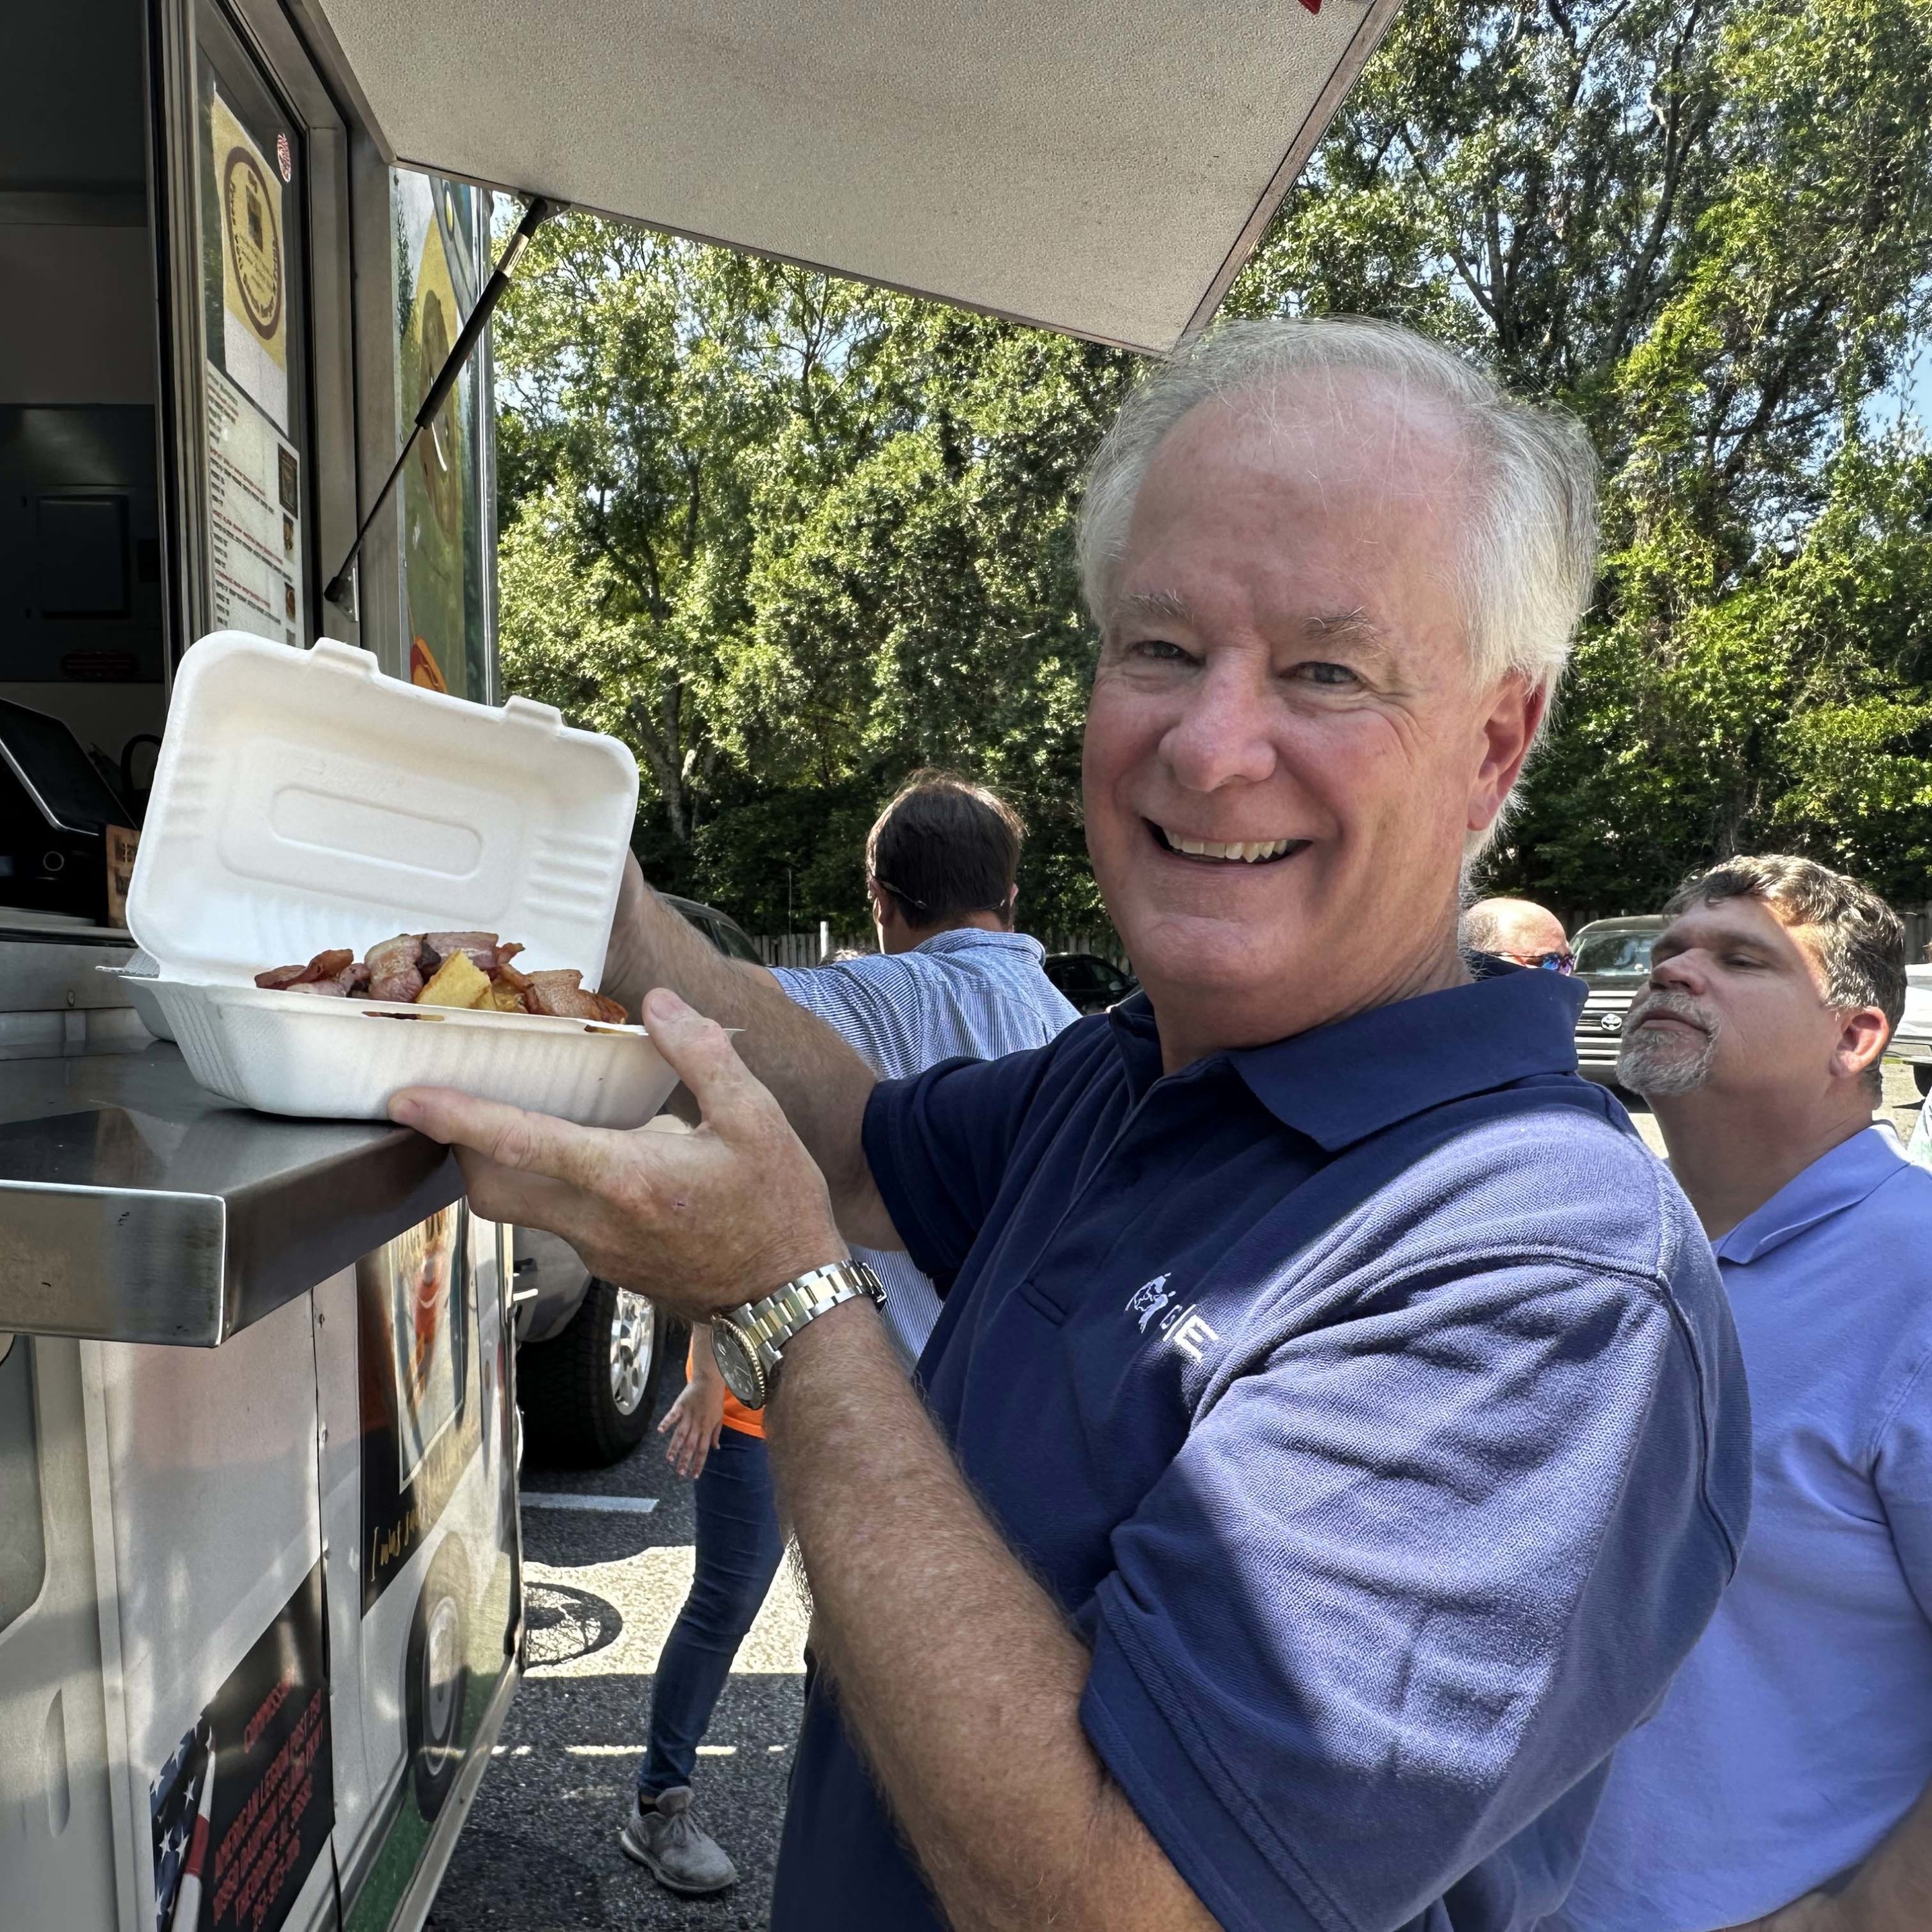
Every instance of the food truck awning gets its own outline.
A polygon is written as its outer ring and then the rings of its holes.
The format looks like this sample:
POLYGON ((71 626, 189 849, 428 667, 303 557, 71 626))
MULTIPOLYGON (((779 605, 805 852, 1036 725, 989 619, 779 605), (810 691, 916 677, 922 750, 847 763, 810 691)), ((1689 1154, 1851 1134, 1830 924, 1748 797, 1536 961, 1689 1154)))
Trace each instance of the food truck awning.
POLYGON ((1114 343, 1160 351, 1207 321, 1395 10, 1398 0, 306 0, 305 10, 340 53, 337 79, 356 92, 392 160, 758 250, 1114 343))

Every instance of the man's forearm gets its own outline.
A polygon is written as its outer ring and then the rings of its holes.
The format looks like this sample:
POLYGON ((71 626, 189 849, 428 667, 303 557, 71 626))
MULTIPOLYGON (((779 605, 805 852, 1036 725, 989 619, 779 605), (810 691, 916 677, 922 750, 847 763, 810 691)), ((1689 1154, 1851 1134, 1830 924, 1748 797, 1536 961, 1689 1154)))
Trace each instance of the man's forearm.
POLYGON ((636 1014, 652 986, 664 986, 721 1025, 741 1029, 734 1044, 742 1060, 775 1096, 825 1177, 844 1232, 855 1244, 888 1250, 900 1245, 878 1197, 864 1157, 861 1133, 866 1105, 877 1076, 830 1028, 788 998, 772 975, 762 967, 727 958, 649 888, 633 880, 620 904, 602 989, 636 1014))
POLYGON ((1922 1932, 1932 1924, 1932 1786, 1928 1786, 1912 1808, 1859 1868, 1838 1900, 1846 1924, 1857 1932, 1922 1932))
POLYGON ((970 1494, 897 1362, 874 1310, 857 1303, 813 1322, 788 1347, 768 1427, 782 1508, 797 1538, 813 1596, 814 1641, 850 1723, 953 1926, 961 1932, 1016 1932, 1022 1928, 1196 1928, 1213 1922, 1139 1821, 1087 1740, 1078 1714, 1090 1659, 1052 1599, 1018 1562, 970 1494))

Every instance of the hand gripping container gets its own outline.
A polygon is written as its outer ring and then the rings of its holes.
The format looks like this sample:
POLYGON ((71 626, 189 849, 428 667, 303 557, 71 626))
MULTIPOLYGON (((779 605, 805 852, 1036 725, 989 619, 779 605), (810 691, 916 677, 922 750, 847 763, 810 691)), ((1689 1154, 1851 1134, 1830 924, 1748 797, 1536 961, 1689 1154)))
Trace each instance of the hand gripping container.
POLYGON ((676 1081, 640 1028, 265 991, 254 984, 256 973, 346 946, 357 954, 399 932, 482 929, 524 944, 524 969, 574 968, 598 986, 637 803, 637 766, 620 742, 566 727, 554 709, 514 698, 497 710, 383 676, 371 654, 326 638, 307 651, 227 631, 202 639, 182 658, 127 906, 130 930, 160 970, 147 984, 196 1079, 224 1098, 278 1114, 380 1120, 394 1092, 409 1084, 442 1085, 595 1126, 634 1126, 657 1112, 676 1081))

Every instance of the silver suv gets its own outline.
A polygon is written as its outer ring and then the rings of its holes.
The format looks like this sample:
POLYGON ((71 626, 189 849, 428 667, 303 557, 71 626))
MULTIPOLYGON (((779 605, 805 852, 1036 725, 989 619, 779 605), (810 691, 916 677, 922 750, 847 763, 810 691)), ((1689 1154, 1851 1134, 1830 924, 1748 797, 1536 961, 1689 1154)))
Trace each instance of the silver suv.
POLYGON ((1571 939, 1576 974, 1586 986, 1586 998, 1576 1024, 1574 1036, 1580 1072, 1598 1083, 1612 1086, 1625 1017, 1634 1000, 1648 983, 1652 945, 1668 922, 1663 915, 1640 915, 1594 921, 1580 929, 1571 939))
MULTIPOLYGON (((683 1325, 661 1317, 646 1297, 590 1275, 568 1245, 553 1235, 519 1228, 514 1233, 518 1398, 528 1441, 549 1460, 589 1466, 608 1466, 627 1456, 648 1432, 663 1376, 678 1372, 686 1341, 683 1325)), ((728 916, 712 908, 665 894, 664 899, 728 957, 758 962, 760 956, 752 941, 728 916)))

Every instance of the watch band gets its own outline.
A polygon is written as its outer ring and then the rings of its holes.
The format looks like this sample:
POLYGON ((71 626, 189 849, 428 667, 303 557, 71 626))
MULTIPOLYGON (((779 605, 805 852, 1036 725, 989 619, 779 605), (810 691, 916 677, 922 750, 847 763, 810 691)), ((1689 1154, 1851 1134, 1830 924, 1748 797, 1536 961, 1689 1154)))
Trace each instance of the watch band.
POLYGON ((735 1331, 740 1341, 756 1356, 761 1381, 767 1389, 782 1360, 784 1347, 812 1321, 842 1304, 863 1297, 883 1307, 886 1292, 872 1269, 862 1262, 841 1261, 807 1271, 754 1303, 746 1304, 718 1318, 735 1331))

